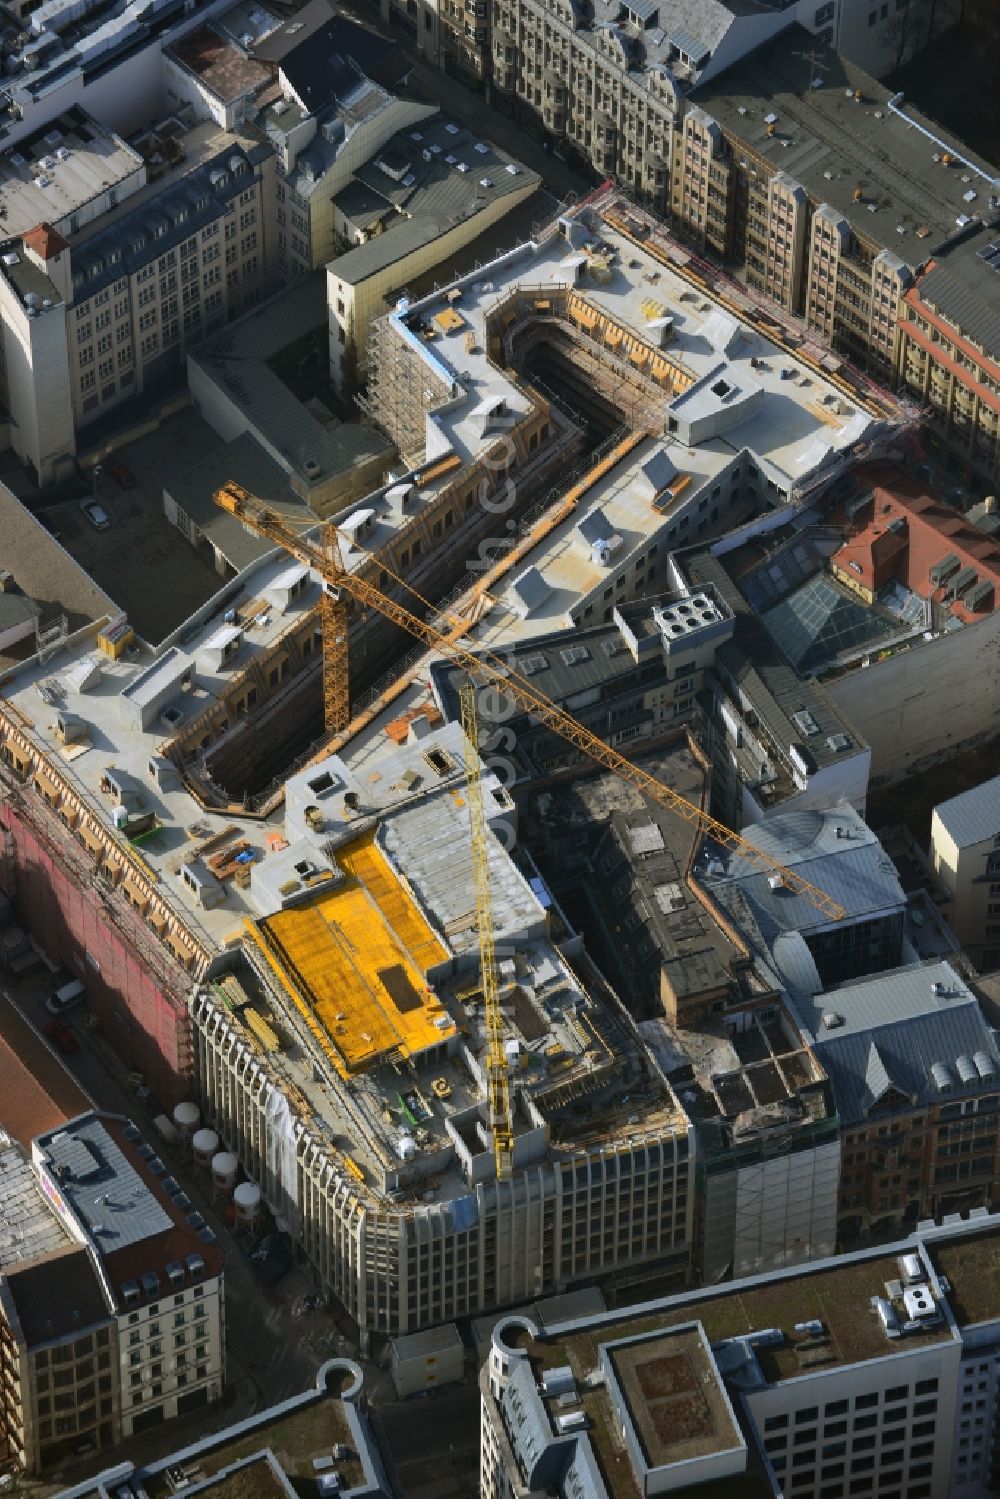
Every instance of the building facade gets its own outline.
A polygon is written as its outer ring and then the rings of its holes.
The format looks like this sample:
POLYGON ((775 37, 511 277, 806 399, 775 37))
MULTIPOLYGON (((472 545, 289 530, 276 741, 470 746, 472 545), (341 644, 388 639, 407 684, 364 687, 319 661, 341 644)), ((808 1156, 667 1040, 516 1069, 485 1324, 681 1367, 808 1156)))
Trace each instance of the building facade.
POLYGON ((736 1285, 543 1328, 523 1317, 500 1321, 481 1378, 481 1493, 489 1499, 524 1499, 541 1492, 584 1499, 612 1499, 635 1491, 692 1494, 710 1478, 728 1495, 802 1493, 814 1499, 838 1499, 846 1493, 933 1499, 946 1493, 988 1494, 994 1471, 988 1432, 997 1410, 993 1366, 997 1321, 992 1294, 975 1294, 970 1282, 996 1259, 996 1223, 986 1219, 950 1230, 932 1228, 882 1251, 839 1256, 807 1269, 746 1279, 736 1285))
MULTIPOLYGON (((128 191, 128 196, 75 232, 69 215, 66 235, 46 224, 4 244, 0 298, 4 311, 4 394, 12 412, 12 446, 44 483, 67 473, 86 425, 137 395, 156 393, 158 379, 181 365, 188 347, 256 301, 269 286, 274 269, 273 156, 268 146, 208 124, 171 133, 174 165, 128 191)), ((167 149, 162 140, 150 137, 149 155, 167 149)))
POLYGON ((987 973, 1000 962, 1000 778, 994 778, 935 807, 932 814, 930 852, 933 866, 951 895, 945 912, 955 934, 977 968, 987 973))

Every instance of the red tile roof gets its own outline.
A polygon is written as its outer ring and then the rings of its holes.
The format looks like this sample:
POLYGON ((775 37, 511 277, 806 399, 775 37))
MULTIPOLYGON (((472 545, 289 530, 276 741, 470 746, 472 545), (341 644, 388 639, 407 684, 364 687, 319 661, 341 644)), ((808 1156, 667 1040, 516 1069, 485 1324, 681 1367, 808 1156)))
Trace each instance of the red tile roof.
MULTIPOLYGON (((5 996, 0 996, 0 1127, 29 1150, 33 1138, 92 1108, 92 1102, 48 1046, 26 1022, 5 996)), ((36 1002, 42 1007, 43 1000, 40 994, 36 1002)))
POLYGON ((23 236, 23 244, 46 262, 56 257, 69 247, 68 242, 48 224, 41 223, 23 236))
POLYGON ((927 494, 919 483, 893 464, 876 464, 858 470, 858 480, 872 488, 873 502, 846 524, 855 530, 831 559, 832 564, 874 592, 894 578, 921 597, 945 605, 945 588, 934 589, 929 570, 951 553, 958 557, 962 567, 973 567, 979 580, 994 583, 995 599, 974 616, 958 601, 950 603, 950 612, 964 622, 973 621, 1000 604, 1000 540, 980 530, 953 507, 927 494))

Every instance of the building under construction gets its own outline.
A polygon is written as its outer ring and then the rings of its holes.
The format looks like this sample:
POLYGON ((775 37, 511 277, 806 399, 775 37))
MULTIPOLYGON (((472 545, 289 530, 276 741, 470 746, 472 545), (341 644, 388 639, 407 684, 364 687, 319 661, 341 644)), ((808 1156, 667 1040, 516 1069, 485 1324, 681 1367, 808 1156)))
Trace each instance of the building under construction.
MULTIPOLYGON (((90 1013, 131 1069, 165 1106, 194 1094, 363 1333, 399 1332, 535 1296, 580 1280, 688 1275, 696 1214, 692 1169, 698 1136, 654 1052, 613 994, 589 970, 569 922, 491 834, 489 865, 512 1104, 513 1170, 498 1177, 489 1121, 486 1028, 464 757, 457 725, 427 739, 428 718, 406 716, 404 688, 426 680, 427 650, 397 665, 400 628, 374 607, 355 607, 348 622, 354 687, 388 669, 396 681, 331 744, 309 748, 308 711, 318 712, 321 583, 310 563, 279 553, 254 564, 155 651, 109 620, 7 674, 0 711, 4 879, 40 946, 84 981, 90 1013), (387 737, 375 717, 384 701, 396 702, 405 731, 387 737)), ((416 588, 424 622, 468 568, 473 581, 437 618, 446 637, 480 646, 601 620, 670 581, 672 548, 802 497, 811 475, 830 477, 892 430, 899 413, 799 351, 766 339, 603 199, 552 226, 535 242, 384 320, 372 351, 372 407, 414 467, 338 520, 345 569, 394 597, 416 588)), ((484 776, 488 826, 517 822, 510 796, 484 776)))

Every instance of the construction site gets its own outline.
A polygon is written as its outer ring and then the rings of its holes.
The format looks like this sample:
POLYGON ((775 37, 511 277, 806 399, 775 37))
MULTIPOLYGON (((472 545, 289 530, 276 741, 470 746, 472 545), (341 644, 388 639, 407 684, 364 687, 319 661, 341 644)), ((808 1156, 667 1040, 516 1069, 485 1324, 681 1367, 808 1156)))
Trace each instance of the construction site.
MULTIPOLYGON (((371 411, 405 458, 406 474, 323 527, 298 529, 234 485, 220 490, 217 503, 274 546, 153 652, 114 619, 11 671, 0 704, 0 776, 4 791, 2 880, 46 949, 86 984, 88 1011, 163 1107, 194 1097, 357 1326, 361 1342, 536 1297, 581 1281, 684 1283, 697 1260, 696 1130, 654 1047, 601 975, 524 848, 510 854, 518 801, 482 759, 477 701, 500 683, 523 711, 688 828, 752 859, 836 923, 838 903, 710 817, 703 797, 692 800, 588 729, 504 661, 504 649, 554 630, 608 623, 619 607, 667 590, 690 608, 670 564, 674 547, 801 506, 854 462, 893 441, 910 417, 888 397, 739 317, 689 264, 607 191, 547 227, 536 241, 376 323, 369 355, 371 411), (430 662, 443 656, 481 690, 462 694, 461 722, 443 723, 428 688, 430 662)), ((822 1080, 808 1065, 787 1092, 822 1080)))

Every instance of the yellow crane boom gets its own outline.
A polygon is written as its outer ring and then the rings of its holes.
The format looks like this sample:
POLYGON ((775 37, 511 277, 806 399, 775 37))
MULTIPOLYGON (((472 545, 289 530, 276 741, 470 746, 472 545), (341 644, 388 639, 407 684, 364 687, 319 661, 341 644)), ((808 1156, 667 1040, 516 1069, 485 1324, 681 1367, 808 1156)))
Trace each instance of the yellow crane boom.
POLYGON ((488 854, 489 839, 482 793, 476 686, 469 681, 460 691, 461 719, 465 743, 466 782, 473 862, 473 877, 480 952, 481 984, 487 1040, 487 1087, 489 1122, 493 1140, 498 1181, 510 1179, 513 1168, 514 1134, 508 1061, 505 1049, 500 1003, 488 854))
MULTIPOLYGON (((489 681, 506 697, 593 760, 632 784, 642 793, 768 874, 777 875, 785 888, 806 899, 830 922, 842 920, 846 912, 832 897, 666 785, 598 737, 514 671, 501 657, 487 649, 474 651, 451 639, 358 573, 344 569, 334 525, 327 524, 321 545, 296 532, 286 521, 240 485, 228 484, 215 493, 215 502, 261 536, 283 547, 321 576, 325 593, 342 608, 345 593, 361 606, 372 609, 477 679, 489 681)), ((329 658, 324 648, 324 667, 337 673, 337 686, 325 681, 325 702, 335 697, 343 704, 343 723, 347 721, 346 611, 340 625, 344 640, 335 642, 329 658)), ((378 565, 430 611, 433 607, 392 571, 380 556, 378 565)))

